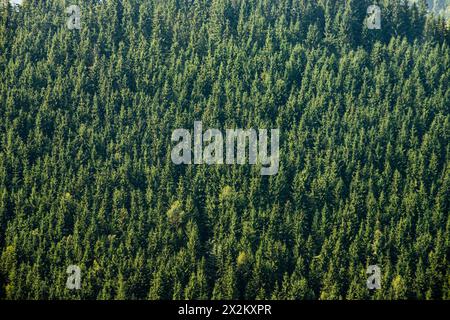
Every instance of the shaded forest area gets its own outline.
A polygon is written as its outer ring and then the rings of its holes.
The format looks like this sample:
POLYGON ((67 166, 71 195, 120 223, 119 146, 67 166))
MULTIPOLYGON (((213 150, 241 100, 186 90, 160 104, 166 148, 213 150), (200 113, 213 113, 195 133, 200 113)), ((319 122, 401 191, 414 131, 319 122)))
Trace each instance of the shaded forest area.
POLYGON ((327 0, 138 0, 76 1, 82 9, 81 30, 68 30, 64 10, 72 1, 25 0, 20 9, 2 6, 0 17, 0 299, 450 299, 450 111, 450 32, 443 19, 427 17, 425 0, 410 7, 405 1, 327 0), (175 128, 192 128, 195 120, 210 128, 281 128, 280 169, 276 176, 262 177, 255 166, 176 166, 170 161, 171 133, 175 128), (382 10, 382 30, 368 30, 364 24, 368 5, 378 2, 382 10), (82 270, 81 290, 66 290, 66 267, 77 264, 82 270), (366 286, 368 265, 379 265, 382 275, 381 290, 369 291, 366 286))

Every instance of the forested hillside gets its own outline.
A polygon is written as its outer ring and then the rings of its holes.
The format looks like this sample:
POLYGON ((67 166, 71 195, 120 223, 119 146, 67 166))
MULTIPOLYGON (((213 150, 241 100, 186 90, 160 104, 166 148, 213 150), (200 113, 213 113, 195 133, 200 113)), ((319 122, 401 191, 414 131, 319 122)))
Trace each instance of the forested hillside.
POLYGON ((108 0, 102 1, 24 0, 20 8, 0 7, 0 299, 450 299, 450 32, 443 19, 426 17, 426 0, 412 6, 401 0, 108 0), (193 127, 195 121, 202 121, 205 128, 280 128, 280 169, 276 176, 261 176, 258 167, 247 165, 174 165, 170 159, 172 130, 193 127), (382 10, 382 30, 368 30, 365 21, 367 7, 377 1, 382 10), (66 289, 66 267, 77 264, 82 269, 81 290, 66 289), (81 7, 81 30, 67 28, 65 8, 74 3, 81 7), (368 290, 366 269, 370 264, 381 267, 381 290, 368 290))

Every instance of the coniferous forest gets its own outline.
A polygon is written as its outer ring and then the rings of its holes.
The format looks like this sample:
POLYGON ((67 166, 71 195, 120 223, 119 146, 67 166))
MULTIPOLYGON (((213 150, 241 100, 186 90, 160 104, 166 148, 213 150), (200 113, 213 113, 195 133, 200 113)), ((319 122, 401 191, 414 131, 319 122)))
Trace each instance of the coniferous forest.
MULTIPOLYGON (((0 5, 0 299, 417 299, 450 300, 450 27, 443 17, 429 12, 427 1, 371 0, 26 0, 20 6, 0 5), (277 175, 262 176, 257 165, 175 165, 171 160, 171 133, 178 128, 192 129, 195 121, 202 121, 204 128, 280 128, 280 161, 277 175), (67 267, 74 264, 81 268, 81 289, 66 289, 67 267), (367 8, 376 3, 381 9, 381 29, 366 28, 367 8), (81 9, 81 29, 68 29, 66 7, 77 4, 81 9), (381 289, 368 290, 366 269, 376 264, 381 270, 381 289)), ((436 1, 443 9, 448 2, 436 1)))

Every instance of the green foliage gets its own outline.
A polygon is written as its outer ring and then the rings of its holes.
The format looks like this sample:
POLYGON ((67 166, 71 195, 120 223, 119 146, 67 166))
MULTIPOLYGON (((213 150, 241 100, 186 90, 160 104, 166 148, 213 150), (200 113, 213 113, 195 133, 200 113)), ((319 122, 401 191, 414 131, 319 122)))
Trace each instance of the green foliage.
POLYGON ((175 201, 167 212, 167 216, 170 223, 177 226, 181 224, 185 215, 185 213, 182 207, 182 205, 179 201, 175 201))
POLYGON ((450 251, 450 32, 444 21, 427 15, 423 5, 411 6, 399 0, 379 1, 383 15, 382 30, 367 30, 364 23, 369 0, 216 0, 194 1, 174 0, 78 1, 82 9, 82 30, 67 30, 64 1, 25 0, 19 11, 0 5, 0 299, 450 299, 449 255, 450 251), (175 166, 170 160, 172 130, 191 127, 199 120, 208 128, 281 128, 279 175, 263 178, 256 166, 175 166), (381 291, 371 292, 366 287, 366 267, 377 263, 382 271, 381 291), (81 290, 71 292, 65 288, 68 265, 79 265, 82 270, 81 290))

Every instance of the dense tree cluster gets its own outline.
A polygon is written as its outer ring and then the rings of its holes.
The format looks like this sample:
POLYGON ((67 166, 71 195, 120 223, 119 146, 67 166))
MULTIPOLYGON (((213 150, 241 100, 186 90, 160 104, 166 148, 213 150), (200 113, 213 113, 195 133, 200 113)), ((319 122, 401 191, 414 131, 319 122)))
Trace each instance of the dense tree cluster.
POLYGON ((400 0, 88 0, 76 0, 82 9, 81 30, 68 30, 64 10, 73 1, 25 0, 22 7, 0 6, 0 298, 7 299, 400 299, 450 299, 450 46, 450 33, 443 18, 426 17, 426 0, 411 6, 400 0), (260 176, 258 167, 246 165, 176 166, 170 160, 172 130, 179 128, 192 128, 194 121, 202 121, 206 128, 280 128, 280 170, 276 176, 260 176), (367 7, 375 2, 382 8, 382 30, 367 30, 365 23, 367 7), (66 290, 66 267, 77 264, 82 270, 81 290, 66 290), (368 291, 366 284, 368 265, 379 265, 382 273, 382 290, 368 291))

